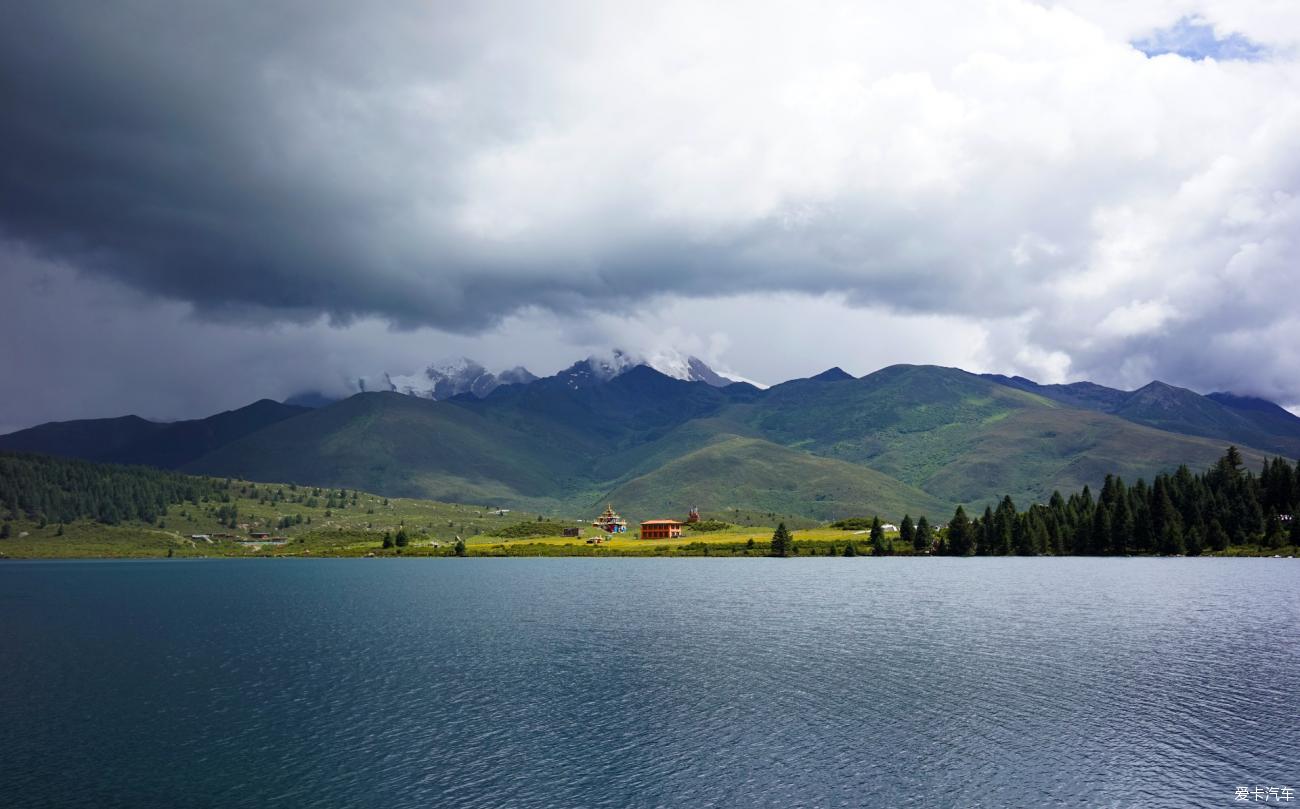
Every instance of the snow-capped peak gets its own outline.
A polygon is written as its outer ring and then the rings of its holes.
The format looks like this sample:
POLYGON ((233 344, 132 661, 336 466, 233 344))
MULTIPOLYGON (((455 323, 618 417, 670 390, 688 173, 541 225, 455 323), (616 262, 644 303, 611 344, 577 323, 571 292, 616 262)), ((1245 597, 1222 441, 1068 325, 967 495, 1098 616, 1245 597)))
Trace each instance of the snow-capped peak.
POLYGON ((380 379, 365 377, 358 380, 358 389, 363 390, 387 390, 428 399, 439 400, 466 393, 470 393, 480 398, 486 396, 502 384, 525 384, 538 378, 522 367, 516 367, 495 375, 477 362, 463 357, 430 364, 423 372, 415 374, 396 374, 385 372, 380 379))
MULTIPOLYGON (((520 365, 494 374, 476 361, 462 357, 432 363, 421 372, 408 374, 386 372, 378 376, 357 378, 356 386, 359 391, 391 391, 434 400, 441 400, 467 393, 483 398, 503 384, 528 384, 539 379, 520 365)), ((699 358, 672 350, 661 350, 647 356, 617 349, 606 352, 594 354, 558 373, 556 377, 572 388, 577 389, 606 382, 636 367, 644 365, 673 378, 721 387, 744 379, 719 373, 699 358)))
POLYGON ((638 354, 619 349, 614 349, 607 354, 593 354, 585 362, 592 376, 602 381, 607 381, 635 367, 645 365, 667 376, 685 381, 705 382, 716 387, 722 387, 739 380, 720 374, 699 358, 671 349, 661 349, 647 355, 638 354))

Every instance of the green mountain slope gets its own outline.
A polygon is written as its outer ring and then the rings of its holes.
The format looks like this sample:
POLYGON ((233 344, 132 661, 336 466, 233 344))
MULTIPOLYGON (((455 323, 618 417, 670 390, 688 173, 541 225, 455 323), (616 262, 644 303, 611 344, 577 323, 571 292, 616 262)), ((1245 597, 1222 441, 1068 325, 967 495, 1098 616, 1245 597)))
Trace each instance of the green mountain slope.
POLYGON ((117 418, 91 419, 48 423, 0 436, 0 450, 20 452, 35 452, 88 460, 103 460, 112 458, 116 453, 165 429, 167 425, 131 415, 117 418))
POLYGON ((357 488, 364 483, 380 493, 463 502, 549 503, 581 460, 567 448, 547 443, 546 438, 526 434, 489 421, 465 408, 393 393, 365 393, 288 420, 231 443, 183 467, 187 472, 357 488))
POLYGON ((1123 391, 1085 382, 1066 384, 1040 385, 1024 378, 995 375, 981 376, 1002 385, 1043 396, 1071 407, 1112 414, 1131 422, 1179 434, 1217 439, 1222 442, 1236 443, 1291 455, 1300 455, 1300 418, 1266 400, 1215 393, 1203 396, 1190 390, 1155 381, 1134 391, 1123 391))
MULTIPOLYGON (((1210 464, 1223 452, 1223 442, 1170 433, 1135 424, 1118 416, 1075 408, 956 369, 927 366, 893 366, 858 380, 847 380, 821 386, 802 381, 773 388, 772 395, 752 407, 748 420, 767 438, 819 454, 863 464, 952 503, 982 504, 1008 493, 1018 500, 1046 499, 1054 489, 1068 490, 1099 483, 1108 472, 1147 478, 1185 463, 1197 469, 1210 464)), ((1263 453, 1247 449, 1246 458, 1252 465, 1262 461, 1263 453)))
MULTIPOLYGON (((991 489, 1010 494, 1019 506, 1048 500, 1053 490, 1074 491, 1087 484, 1095 489, 1108 473, 1121 475, 1130 483, 1141 477, 1150 480, 1157 472, 1173 470, 1183 463, 1195 469, 1207 467, 1223 454, 1224 444, 1213 440, 1172 434, 1132 423, 1105 414, 1061 408, 1018 411, 973 433, 961 453, 919 483, 925 490, 948 501, 982 505, 990 500, 991 489)), ((875 461, 884 472, 894 467, 896 460, 908 454, 905 442, 875 461)), ((1266 454, 1257 450, 1242 449, 1247 465, 1258 469, 1266 454)))
POLYGON ((177 468, 231 442, 278 422, 309 412, 308 408, 282 404, 268 399, 263 399, 242 408, 224 412, 202 419, 170 423, 159 430, 113 453, 111 460, 116 463, 141 464, 165 468, 177 468))
POLYGON ((948 503, 873 470, 842 461, 819 457, 754 438, 730 437, 674 459, 613 489, 605 497, 630 513, 678 516, 694 505, 711 514, 729 510, 773 512, 779 515, 798 515, 826 521, 856 515, 881 514, 897 520, 905 513, 943 515, 950 509, 948 503))
POLYGON ((1280 436, 1300 441, 1300 417, 1270 401, 1255 397, 1234 395, 1230 393, 1219 392, 1208 394, 1207 398, 1215 401, 1247 420, 1269 435, 1280 436))
POLYGON ((0 437, 0 449, 35 452, 81 459, 126 464, 139 464, 169 469, 177 468, 237 439, 283 420, 305 413, 309 409, 263 399, 241 408, 200 419, 166 423, 149 421, 136 416, 49 423, 0 437))

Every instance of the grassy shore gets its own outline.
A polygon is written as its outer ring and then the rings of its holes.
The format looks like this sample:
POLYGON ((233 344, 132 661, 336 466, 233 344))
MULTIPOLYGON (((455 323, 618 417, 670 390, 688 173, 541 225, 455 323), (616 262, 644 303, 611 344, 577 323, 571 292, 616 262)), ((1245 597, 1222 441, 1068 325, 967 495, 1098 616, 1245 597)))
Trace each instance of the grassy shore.
MULTIPOLYGON (((548 536, 507 539, 489 534, 520 518, 498 517, 487 509, 414 500, 390 500, 386 510, 379 497, 370 505, 353 509, 317 509, 310 524, 304 523, 271 533, 284 541, 253 541, 241 530, 238 539, 215 536, 233 533, 227 526, 206 520, 201 508, 174 508, 163 520, 163 526, 138 524, 106 525, 88 521, 43 526, 23 521, 11 522, 11 537, 0 540, 0 558, 21 559, 133 558, 380 557, 455 557, 455 536, 465 538, 467 557, 565 556, 602 557, 722 556, 764 556, 769 553, 772 528, 739 527, 698 534, 687 531, 680 540, 640 540, 629 534, 604 539, 599 545, 586 543, 593 530, 586 528, 582 539, 548 536), (406 530, 410 539, 406 547, 383 548, 384 535, 394 536, 398 530, 406 530), (191 538, 207 532, 211 540, 191 538)), ((822 527, 795 531, 795 556, 844 556, 847 546, 853 544, 856 555, 871 555, 868 534, 822 527)), ((1293 546, 1267 550, 1257 546, 1234 546, 1219 556, 1298 556, 1300 550, 1293 546)), ((912 555, 912 550, 895 541, 895 555, 912 555)))

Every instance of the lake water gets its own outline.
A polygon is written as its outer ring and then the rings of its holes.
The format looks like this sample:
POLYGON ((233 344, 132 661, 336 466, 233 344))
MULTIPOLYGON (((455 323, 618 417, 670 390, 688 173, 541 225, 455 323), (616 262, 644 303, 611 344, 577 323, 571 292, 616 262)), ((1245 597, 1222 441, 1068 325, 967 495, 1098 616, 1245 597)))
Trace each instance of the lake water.
POLYGON ((0 563, 0 806, 9 807, 806 807, 1234 806, 1237 786, 1300 790, 1300 561, 1233 559, 562 559, 306 560, 0 563))

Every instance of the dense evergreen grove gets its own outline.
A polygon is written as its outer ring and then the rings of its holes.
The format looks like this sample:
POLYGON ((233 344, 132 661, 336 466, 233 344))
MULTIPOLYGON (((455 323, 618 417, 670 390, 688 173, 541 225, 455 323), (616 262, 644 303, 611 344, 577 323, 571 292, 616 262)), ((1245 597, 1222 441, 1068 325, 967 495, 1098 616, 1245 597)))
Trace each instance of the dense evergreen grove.
MULTIPOLYGON (((1231 446, 1223 457, 1204 474, 1193 474, 1185 465, 1172 474, 1159 475, 1149 486, 1143 479, 1128 487, 1120 477, 1108 476, 1096 497, 1088 487, 1066 499, 1057 491, 1047 504, 1037 504, 1021 513, 1008 496, 974 520, 960 506, 930 550, 944 555, 1055 555, 1198 554, 1224 550, 1230 545, 1257 545, 1271 549, 1300 544, 1300 520, 1290 518, 1300 510, 1300 471, 1281 458, 1268 461, 1258 476, 1242 468, 1241 454, 1231 446)), ((920 551, 925 543, 917 541, 914 546, 920 551)))
MULTIPOLYGON (((239 521, 251 519, 251 515, 241 515, 233 500, 239 498, 256 500, 260 505, 275 507, 288 503, 342 510, 359 507, 358 491, 259 484, 188 475, 149 467, 105 464, 35 454, 0 452, 0 515, 4 520, 29 519, 41 523, 65 523, 84 518, 111 525, 133 520, 156 523, 172 505, 204 505, 208 513, 233 530, 239 521)), ((268 527, 285 529, 311 520, 300 515, 284 515, 268 527)))
POLYGON ((113 525, 127 520, 154 521, 166 512, 169 505, 189 502, 197 505, 202 500, 228 500, 229 481, 197 477, 145 467, 107 465, 40 455, 0 452, 0 507, 10 520, 22 517, 35 520, 65 523, 82 517, 113 525))

